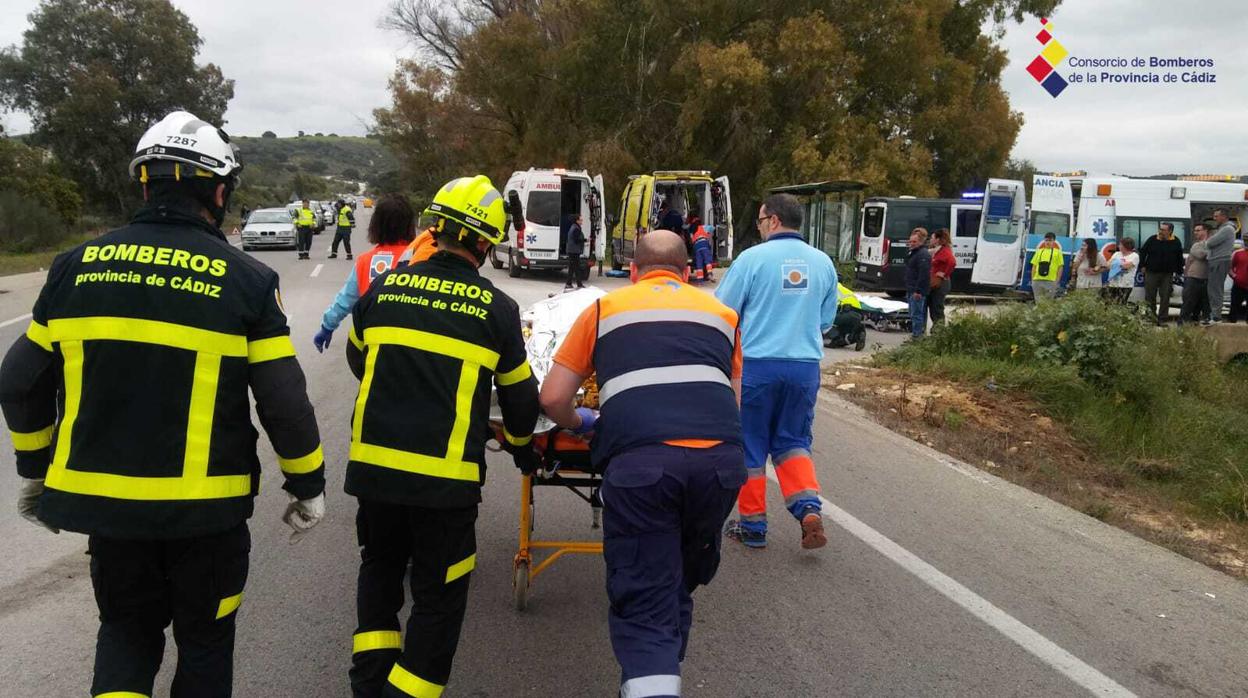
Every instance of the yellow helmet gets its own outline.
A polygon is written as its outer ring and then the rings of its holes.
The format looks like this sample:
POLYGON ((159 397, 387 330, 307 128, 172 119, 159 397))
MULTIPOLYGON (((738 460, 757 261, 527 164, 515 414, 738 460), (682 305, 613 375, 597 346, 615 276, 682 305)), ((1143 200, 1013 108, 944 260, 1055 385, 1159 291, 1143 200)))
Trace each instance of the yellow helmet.
POLYGON ((424 210, 423 215, 432 215, 440 219, 436 227, 440 232, 446 229, 445 223, 449 221, 460 226, 459 237, 462 241, 467 232, 473 232, 495 244, 505 241, 506 206, 502 195, 484 174, 471 177, 462 177, 450 181, 437 192, 432 203, 424 210))

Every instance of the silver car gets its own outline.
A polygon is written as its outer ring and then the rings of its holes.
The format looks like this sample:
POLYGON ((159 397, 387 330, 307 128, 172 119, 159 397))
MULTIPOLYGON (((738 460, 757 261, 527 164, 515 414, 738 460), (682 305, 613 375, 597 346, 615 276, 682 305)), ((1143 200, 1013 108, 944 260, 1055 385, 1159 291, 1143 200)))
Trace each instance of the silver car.
POLYGON ((248 251, 255 248, 272 247, 295 248, 296 242, 294 221, 290 212, 285 208, 268 208, 257 210, 251 213, 241 233, 243 251, 248 251))

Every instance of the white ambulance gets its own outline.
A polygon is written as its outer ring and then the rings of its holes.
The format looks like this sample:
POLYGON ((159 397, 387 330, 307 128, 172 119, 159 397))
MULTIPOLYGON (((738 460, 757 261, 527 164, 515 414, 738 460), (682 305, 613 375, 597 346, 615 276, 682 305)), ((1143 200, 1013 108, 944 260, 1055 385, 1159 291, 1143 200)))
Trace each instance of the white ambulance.
POLYGON ((601 174, 592 176, 585 170, 530 168, 526 171, 514 171, 502 191, 509 200, 513 191, 519 196, 524 213, 525 230, 518 234, 509 220, 507 230, 508 240, 493 249, 491 263, 497 270, 507 266, 510 276, 519 277, 524 270, 545 269, 568 269, 566 233, 578 214, 583 220, 582 228, 586 238, 584 265, 602 261, 606 245, 603 212, 603 182, 601 174))

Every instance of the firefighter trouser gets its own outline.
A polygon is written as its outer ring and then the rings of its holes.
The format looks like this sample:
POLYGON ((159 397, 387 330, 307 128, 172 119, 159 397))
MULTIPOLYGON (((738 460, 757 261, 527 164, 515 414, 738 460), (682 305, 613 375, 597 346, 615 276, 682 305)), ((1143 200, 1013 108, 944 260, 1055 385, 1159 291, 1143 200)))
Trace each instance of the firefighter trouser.
POLYGON ((808 506, 820 511, 819 487, 811 458, 812 426, 820 379, 819 362, 811 361, 746 359, 743 366, 741 416, 748 480, 739 495, 739 513, 743 527, 756 531, 766 532, 766 460, 771 458, 787 509, 798 518, 808 506))
POLYGON ((160 666, 165 644, 165 629, 171 622, 179 656, 169 695, 175 698, 217 698, 231 696, 236 617, 248 572, 249 532, 244 522, 225 532, 193 538, 170 540, 122 540, 90 536, 91 576, 101 621, 98 633, 92 695, 153 696, 153 683, 160 666))
POLYGON ((331 244, 331 254, 337 255, 339 244, 341 242, 347 255, 351 255, 352 251, 350 239, 352 228, 348 227, 338 226, 335 235, 331 244))
POLYGON ((296 246, 299 256, 306 256, 311 247, 314 231, 312 227, 297 227, 296 246))
POLYGON ((621 695, 633 697, 680 695, 680 664, 687 648, 692 619, 692 591, 698 586, 711 582, 720 561, 721 528, 746 477, 743 453, 739 446, 725 444, 699 449, 659 445, 637 448, 610 459, 601 493, 604 504, 604 556, 606 564, 610 638, 622 671, 621 695))
POLYGON ((470 575, 475 563, 475 536, 476 506, 454 509, 431 509, 360 499, 357 517, 357 530, 362 559, 358 579, 357 606, 358 625, 353 640, 353 655, 350 677, 354 697, 436 698, 448 681, 466 608, 470 575), (401 639, 398 615, 404 603, 403 579, 409 565, 412 603, 405 639, 401 639))

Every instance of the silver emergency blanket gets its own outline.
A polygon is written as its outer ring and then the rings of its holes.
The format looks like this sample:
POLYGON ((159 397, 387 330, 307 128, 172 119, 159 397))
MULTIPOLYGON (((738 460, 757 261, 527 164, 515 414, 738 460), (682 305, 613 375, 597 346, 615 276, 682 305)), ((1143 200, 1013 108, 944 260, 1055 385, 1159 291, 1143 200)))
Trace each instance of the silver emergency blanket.
MULTIPOLYGON (((540 386, 549 372, 556 354, 564 339, 581 313, 607 292, 590 285, 586 288, 557 294, 545 300, 535 303, 521 312, 521 323, 526 335, 526 350, 532 371, 540 386)), ((534 433, 544 433, 554 429, 554 423, 545 416, 540 415, 534 433)), ((501 422, 501 414, 495 397, 492 401, 491 418, 501 422)))

